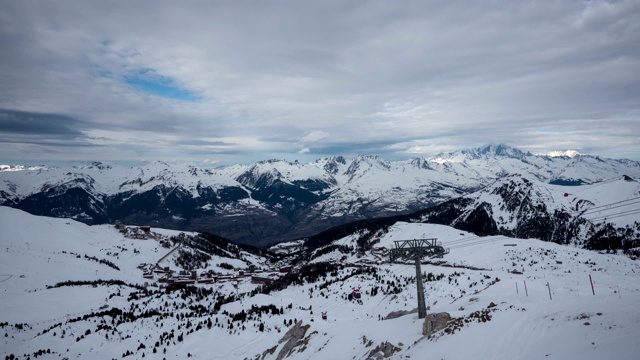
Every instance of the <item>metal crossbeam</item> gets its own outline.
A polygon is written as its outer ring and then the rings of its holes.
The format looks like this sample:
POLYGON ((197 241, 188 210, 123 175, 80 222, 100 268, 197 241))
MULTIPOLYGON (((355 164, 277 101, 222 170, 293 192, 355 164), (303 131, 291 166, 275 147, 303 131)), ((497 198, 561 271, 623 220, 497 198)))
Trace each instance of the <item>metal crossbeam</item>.
POLYGON ((395 249, 391 249, 391 257, 392 261, 399 259, 415 260, 416 257, 421 258, 425 257, 436 258, 440 258, 449 253, 449 249, 444 248, 441 243, 437 242, 437 238, 432 238, 428 239, 424 239, 402 240, 394 241, 395 245, 395 249))
POLYGON ((427 239, 422 239, 404 240, 394 241, 396 248, 396 249, 401 248, 414 248, 423 247, 436 246, 437 240, 436 238, 431 238, 427 239))

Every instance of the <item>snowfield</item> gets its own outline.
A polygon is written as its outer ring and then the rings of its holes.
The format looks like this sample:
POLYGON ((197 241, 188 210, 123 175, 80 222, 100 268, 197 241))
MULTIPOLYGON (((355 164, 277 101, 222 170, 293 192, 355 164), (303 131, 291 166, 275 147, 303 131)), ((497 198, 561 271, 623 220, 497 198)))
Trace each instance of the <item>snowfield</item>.
MULTIPOLYGON (((637 359, 640 352, 640 263, 622 255, 601 253, 549 243, 496 236, 480 237, 442 225, 398 223, 377 236, 373 251, 358 255, 336 249, 312 259, 309 264, 296 264, 290 275, 277 270, 289 264, 286 258, 274 264, 255 255, 241 255, 246 261, 236 260, 227 274, 235 277, 192 287, 166 288, 157 286, 155 280, 146 279, 137 265, 155 263, 170 251, 156 239, 136 240, 125 237, 111 225, 90 226, 71 220, 33 216, 15 209, 0 206, 0 329, 2 357, 57 359, 112 358, 153 359, 429 359, 637 359), (392 249, 396 240, 435 238, 451 251, 441 259, 424 259, 422 267, 428 314, 447 312, 451 318, 445 327, 427 336, 423 335, 423 319, 417 319, 415 271, 413 264, 386 263, 383 248, 392 249), (269 286, 251 283, 251 276, 235 276, 248 262, 262 269, 260 275, 292 280, 285 288, 265 291, 269 286), (360 288, 363 302, 348 300, 353 288, 360 288), (409 313, 386 319, 389 314, 400 311, 409 313), (75 286, 59 284, 68 281, 78 281, 75 286)), ((212 257, 205 268, 220 271, 219 264, 233 259, 212 257)), ((346 248, 355 244, 355 235, 333 242, 346 248)), ((179 269, 172 254, 161 265, 179 269)), ((173 231, 152 229, 163 236, 178 235, 173 231)), ((291 243, 289 248, 298 251, 300 243, 291 243)))

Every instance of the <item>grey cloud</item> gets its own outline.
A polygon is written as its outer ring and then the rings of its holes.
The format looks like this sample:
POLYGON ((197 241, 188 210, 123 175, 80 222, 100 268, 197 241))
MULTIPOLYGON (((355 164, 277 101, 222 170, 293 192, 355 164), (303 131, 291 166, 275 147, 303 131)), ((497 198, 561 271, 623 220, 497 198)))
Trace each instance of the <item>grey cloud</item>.
POLYGON ((0 143, 5 144, 6 147, 9 144, 27 144, 36 145, 40 147, 70 148, 89 148, 87 147, 95 148, 99 148, 104 146, 102 145, 93 144, 81 141, 58 140, 54 140, 45 138, 37 137, 22 136, 14 137, 7 137, 0 134, 0 143))
MULTIPOLYGON (((199 155, 191 146, 210 147, 221 155, 250 162, 265 153, 299 158, 301 148, 310 148, 309 156, 333 155, 339 152, 403 156, 402 145, 426 148, 463 147, 492 142, 539 149, 573 145, 586 149, 597 149, 600 154, 640 158, 640 129, 640 46, 640 4, 636 1, 545 2, 405 1, 402 6, 386 1, 361 1, 177 2, 79 2, 75 1, 37 2, 9 0, 0 8, 0 64, 0 107, 42 114, 65 114, 77 122, 61 120, 49 133, 52 137, 89 135, 87 142, 103 146, 96 156, 152 156, 171 153, 180 158, 199 155), (127 85, 121 79, 143 69, 150 69, 202 98, 197 104, 150 96, 127 85), (302 144, 301 137, 314 131, 331 135, 316 144, 302 144), (128 153, 122 152, 130 138, 140 136, 144 142, 128 153), (544 129, 558 127, 558 133, 548 134, 544 129)), ((24 132, 36 128, 25 123, 5 124, 7 131, 24 132)))
POLYGON ((197 146, 225 146, 238 145, 236 144, 231 142, 217 141, 210 141, 198 139, 184 139, 186 140, 182 143, 197 146))
POLYGON ((44 135, 59 138, 67 138, 65 139, 80 137, 85 135, 77 128, 82 126, 82 122, 74 118, 62 115, 37 113, 0 109, 0 133, 24 135, 44 135))

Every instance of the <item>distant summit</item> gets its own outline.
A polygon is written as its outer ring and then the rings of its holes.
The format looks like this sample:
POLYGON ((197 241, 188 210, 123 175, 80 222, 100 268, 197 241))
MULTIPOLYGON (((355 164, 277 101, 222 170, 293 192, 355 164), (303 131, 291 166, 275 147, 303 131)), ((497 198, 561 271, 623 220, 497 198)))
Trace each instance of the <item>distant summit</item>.
POLYGON ((575 150, 566 150, 564 151, 552 151, 545 154, 537 154, 541 156, 556 157, 566 157, 573 158, 582 154, 575 150))
POLYGON ((526 153, 516 148, 503 144, 490 144, 474 149, 470 149, 465 152, 476 155, 477 157, 490 155, 507 157, 511 157, 518 158, 524 156, 531 155, 530 153, 526 153))
POLYGON ((45 166, 26 166, 18 164, 14 164, 10 165, 0 165, 0 172, 7 171, 21 171, 26 169, 27 170, 37 170, 44 167, 45 166))

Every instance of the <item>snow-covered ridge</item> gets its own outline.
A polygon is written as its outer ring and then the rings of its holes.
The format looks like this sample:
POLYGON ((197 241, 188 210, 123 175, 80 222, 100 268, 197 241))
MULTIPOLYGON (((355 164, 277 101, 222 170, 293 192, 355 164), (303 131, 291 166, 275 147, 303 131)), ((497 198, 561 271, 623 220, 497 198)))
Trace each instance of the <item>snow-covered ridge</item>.
POLYGON ((558 185, 586 185, 627 176, 635 177, 640 174, 640 163, 629 160, 604 159, 588 155, 552 157, 535 155, 504 145, 488 145, 483 147, 443 154, 430 158, 418 158, 401 161, 387 161, 377 156, 333 157, 306 163, 270 160, 248 165, 237 165, 211 170, 187 164, 172 164, 160 161, 134 167, 96 162, 81 166, 47 167, 0 172, 0 204, 24 209, 36 214, 80 218, 89 223, 108 223, 118 219, 142 223, 156 222, 162 226, 187 230, 206 230, 241 242, 266 245, 313 235, 334 226, 354 220, 413 212, 480 189, 510 174, 519 174, 526 178, 558 185), (248 215, 252 222, 241 218, 239 214, 248 215))

